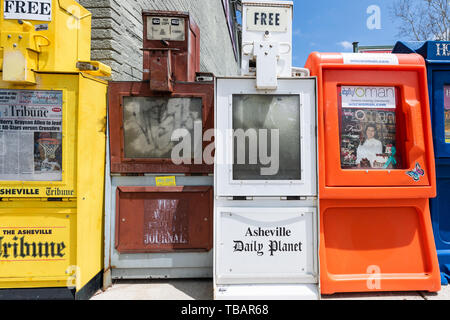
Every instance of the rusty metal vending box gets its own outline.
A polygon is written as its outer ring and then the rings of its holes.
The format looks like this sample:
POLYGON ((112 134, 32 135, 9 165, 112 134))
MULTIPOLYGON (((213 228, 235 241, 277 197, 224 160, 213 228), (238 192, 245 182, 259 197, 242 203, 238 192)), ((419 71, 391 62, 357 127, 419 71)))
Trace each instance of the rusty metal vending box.
POLYGON ((213 164, 213 154, 203 157, 211 148, 214 124, 214 83, 212 74, 199 72, 200 51, 199 46, 199 29, 188 13, 157 11, 143 11, 144 32, 143 65, 143 82, 111 82, 109 89, 109 154, 107 166, 107 186, 105 242, 105 287, 114 279, 212 277, 212 262, 213 164))

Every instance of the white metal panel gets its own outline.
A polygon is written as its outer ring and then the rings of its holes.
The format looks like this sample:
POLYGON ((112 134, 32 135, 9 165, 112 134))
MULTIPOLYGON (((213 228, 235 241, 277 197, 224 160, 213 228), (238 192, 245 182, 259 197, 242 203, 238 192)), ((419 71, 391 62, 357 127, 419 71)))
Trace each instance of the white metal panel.
POLYGON ((246 23, 245 25, 246 31, 259 31, 280 32, 284 33, 288 31, 289 25, 289 9, 281 7, 274 7, 266 6, 268 7, 258 6, 248 6, 248 4, 244 4, 246 5, 245 15, 246 13, 246 23))
POLYGON ((320 294, 317 285, 309 284, 288 284, 284 285, 276 284, 270 285, 232 285, 220 286, 215 288, 215 300, 230 300, 228 301, 237 300, 281 300, 316 300, 320 299, 320 294))
POLYGON ((216 190, 216 195, 222 197, 233 196, 317 196, 316 155, 316 78, 302 78, 280 79, 278 89, 269 91, 262 91, 255 89, 255 78, 217 78, 216 83, 216 127, 217 131, 216 138, 216 164, 215 168, 216 190), (232 101, 233 94, 266 95, 298 95, 300 102, 300 132, 301 180, 280 181, 272 180, 247 181, 233 180, 233 151, 232 112, 233 108, 232 101))
POLYGON ((275 283, 281 284, 286 283, 317 283, 317 255, 316 208, 266 208, 262 207, 246 208, 218 207, 216 211, 216 248, 215 280, 218 285, 224 284, 275 283))
POLYGON ((23 0, 21 1, 3 1, 4 5, 4 19, 23 20, 48 21, 51 21, 52 17, 52 0, 23 0))
POLYGON ((257 79, 257 89, 269 89, 273 90, 277 89, 278 84, 277 73, 277 59, 279 56, 279 48, 278 43, 270 42, 262 42, 258 43, 255 43, 254 50, 254 54, 257 60, 257 65, 261 66, 258 68, 256 73, 257 79))
POLYGON ((158 16, 160 17, 152 16, 148 16, 147 19, 147 40, 157 40, 180 41, 185 41, 185 22, 184 18, 174 17, 170 17, 158 16))
MULTIPOLYGON (((255 70, 250 69, 250 61, 253 60, 253 51, 255 43, 266 41, 279 43, 280 49, 279 59, 277 61, 277 77, 290 77, 292 65, 292 31, 293 5, 293 1, 242 1, 243 8, 242 11, 242 24, 243 28, 242 37, 242 75, 255 75, 255 70)), ((265 66, 257 66, 258 69, 263 69, 265 66)))

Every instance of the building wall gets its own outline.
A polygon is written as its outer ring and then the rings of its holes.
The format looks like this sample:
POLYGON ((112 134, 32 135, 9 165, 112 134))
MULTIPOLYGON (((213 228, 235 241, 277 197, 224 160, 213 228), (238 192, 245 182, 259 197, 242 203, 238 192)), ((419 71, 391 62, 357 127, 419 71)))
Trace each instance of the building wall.
POLYGON ((92 59, 106 64, 112 67, 113 71, 112 80, 121 81, 142 80, 142 40, 143 33, 142 10, 164 10, 189 12, 200 28, 201 46, 201 72, 212 72, 217 76, 230 76, 239 74, 238 62, 235 57, 223 7, 222 0, 78 0, 82 5, 92 13, 92 59))

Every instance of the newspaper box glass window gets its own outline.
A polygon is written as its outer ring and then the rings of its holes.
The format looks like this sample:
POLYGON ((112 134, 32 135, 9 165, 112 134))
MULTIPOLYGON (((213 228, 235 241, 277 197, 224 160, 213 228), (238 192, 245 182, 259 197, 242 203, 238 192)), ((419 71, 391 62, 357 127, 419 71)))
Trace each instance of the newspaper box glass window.
POLYGON ((341 86, 339 98, 340 139, 341 147, 341 165, 343 169, 401 169, 401 164, 400 160, 401 154, 398 143, 399 139, 397 132, 397 113, 396 87, 369 87, 341 86))
POLYGON ((286 79, 279 79, 279 89, 267 91, 256 90, 253 79, 224 79, 217 79, 217 133, 216 141, 217 175, 217 194, 221 196, 285 196, 314 195, 316 191, 315 154, 309 151, 314 150, 315 120, 315 85, 314 80, 293 81, 286 79))
MULTIPOLYGON (((138 97, 124 97, 123 120, 124 118, 124 154, 125 158, 162 159, 170 159, 172 156, 172 150, 179 142, 172 139, 173 135, 176 130, 180 130, 181 134, 194 138, 194 132, 195 128, 202 130, 202 99, 198 98, 138 97)), ((185 155, 193 158, 195 147, 202 147, 201 135, 199 135, 200 141, 191 140, 191 155, 185 155)))
POLYGON ((291 95, 233 95, 233 115, 234 147, 233 180, 301 180, 300 160, 300 101, 299 96, 291 95), (278 165, 270 165, 274 155, 279 155, 278 165))
POLYGON ((445 139, 446 143, 450 143, 450 85, 446 85, 445 87, 444 85, 444 101, 445 119, 445 139))
POLYGON ((62 181, 62 160, 62 91, 26 90, 0 90, 0 181, 62 181))

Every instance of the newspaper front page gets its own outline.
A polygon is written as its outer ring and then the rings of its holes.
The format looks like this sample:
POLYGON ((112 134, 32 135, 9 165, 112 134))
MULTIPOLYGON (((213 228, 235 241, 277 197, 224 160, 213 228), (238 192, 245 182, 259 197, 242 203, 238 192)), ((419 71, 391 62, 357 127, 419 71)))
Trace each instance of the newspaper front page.
POLYGON ((12 90, 0 89, 0 181, 62 181, 62 91, 26 90, 12 90))

